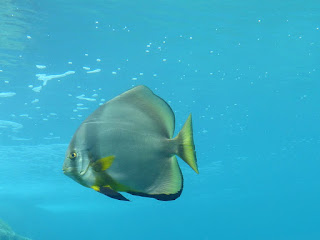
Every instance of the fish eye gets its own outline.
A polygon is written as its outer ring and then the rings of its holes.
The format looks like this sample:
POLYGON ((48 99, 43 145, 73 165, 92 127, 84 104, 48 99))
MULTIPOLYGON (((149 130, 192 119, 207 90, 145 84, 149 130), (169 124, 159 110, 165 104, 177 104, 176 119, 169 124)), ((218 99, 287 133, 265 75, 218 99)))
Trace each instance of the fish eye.
POLYGON ((77 156, 76 152, 73 152, 69 154, 69 158, 71 159, 75 159, 77 156))

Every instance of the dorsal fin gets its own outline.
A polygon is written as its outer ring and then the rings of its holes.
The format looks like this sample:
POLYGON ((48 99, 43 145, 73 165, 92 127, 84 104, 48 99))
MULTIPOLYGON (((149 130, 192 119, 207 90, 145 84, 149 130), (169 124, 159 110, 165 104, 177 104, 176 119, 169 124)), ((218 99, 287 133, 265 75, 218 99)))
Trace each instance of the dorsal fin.
POLYGON ((85 120, 84 124, 97 123, 117 123, 118 128, 119 127, 123 126, 133 131, 142 132, 149 132, 153 134, 158 134, 167 138, 172 138, 174 130, 175 121, 173 112, 169 105, 161 98, 156 95, 148 88, 146 86, 140 85, 129 90, 102 105, 85 120))

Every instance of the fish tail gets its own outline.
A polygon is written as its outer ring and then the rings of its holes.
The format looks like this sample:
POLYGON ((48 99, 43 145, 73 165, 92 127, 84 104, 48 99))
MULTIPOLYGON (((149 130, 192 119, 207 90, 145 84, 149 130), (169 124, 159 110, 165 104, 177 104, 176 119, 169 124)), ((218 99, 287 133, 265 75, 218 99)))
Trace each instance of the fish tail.
POLYGON ((183 160, 197 173, 199 173, 197 165, 197 162, 195 148, 193 138, 192 118, 191 114, 190 114, 184 125, 182 129, 179 133, 176 138, 178 148, 177 151, 177 155, 183 160))

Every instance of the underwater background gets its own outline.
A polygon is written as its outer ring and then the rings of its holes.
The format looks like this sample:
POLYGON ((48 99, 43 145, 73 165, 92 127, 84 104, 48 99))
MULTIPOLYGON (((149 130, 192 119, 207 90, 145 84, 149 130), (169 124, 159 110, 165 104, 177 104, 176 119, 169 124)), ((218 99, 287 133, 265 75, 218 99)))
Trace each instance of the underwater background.
POLYGON ((19 234, 34 240, 105 239, 241 239, 281 240, 320 239, 320 179, 319 175, 320 163, 320 1, 295 1, 175 0, 146 1, 114 0, 46 0, 0 0, 0 217, 19 234), (128 195, 132 202, 120 202, 85 188, 63 175, 62 166, 67 146, 76 129, 86 117, 102 103, 133 87, 143 83, 169 103, 176 115, 176 135, 189 113, 193 114, 194 135, 200 174, 196 174, 183 161, 179 160, 184 177, 184 189, 180 198, 169 203, 128 195))

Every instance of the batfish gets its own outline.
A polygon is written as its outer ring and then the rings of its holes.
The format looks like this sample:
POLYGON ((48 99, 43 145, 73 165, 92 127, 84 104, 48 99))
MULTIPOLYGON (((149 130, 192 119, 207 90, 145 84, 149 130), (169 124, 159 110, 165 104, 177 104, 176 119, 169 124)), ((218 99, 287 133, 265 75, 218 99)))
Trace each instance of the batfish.
POLYGON ((148 87, 140 85, 125 92, 100 106, 82 123, 76 131, 67 149, 63 169, 65 174, 80 184, 115 199, 130 201, 119 192, 124 192, 134 195, 153 198, 164 201, 175 200, 180 196, 183 188, 183 177, 176 156, 178 156, 184 161, 198 174, 198 170, 192 128, 192 119, 190 114, 181 131, 173 138, 175 123, 175 116, 170 106, 161 98, 153 93, 148 87))

